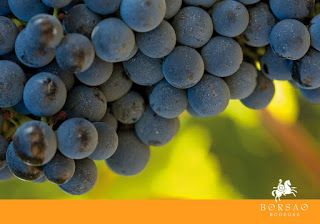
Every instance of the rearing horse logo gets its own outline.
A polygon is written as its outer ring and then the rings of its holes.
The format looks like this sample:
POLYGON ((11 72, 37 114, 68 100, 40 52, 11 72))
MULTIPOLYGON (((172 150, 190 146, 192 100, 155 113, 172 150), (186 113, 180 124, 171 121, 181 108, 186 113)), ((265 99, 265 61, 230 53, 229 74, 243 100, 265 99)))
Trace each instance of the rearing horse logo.
POLYGON ((286 180, 283 185, 282 183, 282 179, 279 179, 279 183, 277 187, 272 187, 277 190, 273 190, 272 192, 272 196, 276 197, 275 198, 276 203, 277 201, 277 197, 279 201, 281 201, 280 198, 283 194, 285 196, 289 194, 293 194, 296 197, 295 193, 297 193, 296 188, 297 187, 291 187, 291 183, 290 180, 286 180))

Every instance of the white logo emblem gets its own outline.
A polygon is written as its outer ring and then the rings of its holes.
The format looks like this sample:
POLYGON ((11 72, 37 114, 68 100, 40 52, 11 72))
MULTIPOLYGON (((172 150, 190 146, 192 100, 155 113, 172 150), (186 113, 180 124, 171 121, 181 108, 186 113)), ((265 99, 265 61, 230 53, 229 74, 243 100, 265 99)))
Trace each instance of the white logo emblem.
POLYGON ((286 180, 283 185, 282 183, 282 179, 279 179, 279 183, 277 187, 272 187, 277 190, 273 190, 271 194, 275 197, 275 201, 277 202, 277 197, 279 201, 281 201, 280 198, 283 194, 285 196, 289 194, 293 194, 296 198, 295 192, 296 194, 297 192, 295 189, 298 187, 291 187, 291 183, 290 180, 286 180))

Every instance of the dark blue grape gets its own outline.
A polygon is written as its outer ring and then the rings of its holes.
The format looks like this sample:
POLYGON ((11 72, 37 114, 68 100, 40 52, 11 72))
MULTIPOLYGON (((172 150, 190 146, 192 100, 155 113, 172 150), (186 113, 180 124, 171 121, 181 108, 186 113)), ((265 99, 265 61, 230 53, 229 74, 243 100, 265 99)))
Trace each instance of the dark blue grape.
POLYGON ((165 0, 134 0, 136 1, 128 0, 122 0, 120 7, 120 13, 123 21, 134 30, 138 32, 147 32, 152 30, 159 26, 164 18, 166 11, 166 4, 165 0))
POLYGON ((276 23, 276 20, 272 13, 269 9, 268 5, 264 3, 259 3, 257 4, 252 6, 248 8, 249 14, 250 15, 249 24, 243 35, 245 39, 246 44, 247 44, 254 47, 260 47, 268 45, 270 42, 270 33, 273 27, 276 23))
POLYGON ((187 107, 188 103, 187 94, 186 90, 182 89, 178 89, 169 84, 165 79, 154 86, 150 95, 149 99, 150 105, 154 112, 158 114, 160 116, 168 119, 177 117, 184 112, 187 107))
POLYGON ((58 184, 63 184, 68 182, 73 176, 75 172, 75 163, 73 159, 68 158, 64 156, 59 152, 57 152, 50 162, 45 165, 43 171, 46 178, 48 180, 53 183, 58 184))
POLYGON ((231 75, 235 73, 239 69, 241 64, 243 60, 243 54, 241 46, 234 40, 230 38, 218 36, 210 40, 208 44, 203 47, 201 51, 201 55, 204 61, 206 71, 213 75, 220 77, 226 77, 231 75))
POLYGON ((69 91, 73 86, 75 82, 75 76, 73 72, 68 71, 61 68, 56 61, 57 60, 53 60, 51 63, 45 66, 38 69, 38 71, 39 73, 44 72, 50 73, 59 77, 64 83, 66 87, 67 91, 69 91))
POLYGON ((139 120, 142 115, 143 114, 145 109, 144 100, 142 96, 138 93, 134 91, 131 91, 116 101, 112 104, 112 111, 117 120, 125 124, 132 124, 139 120))
POLYGON ((100 58, 96 57, 93 62, 92 64, 86 71, 82 72, 76 74, 76 77, 83 83, 89 86, 97 86, 102 84, 106 82, 110 77, 112 73, 113 69, 113 64, 102 60, 100 58))
POLYGON ((1 170, 0 171, 0 181, 6 181, 11 179, 14 178, 14 175, 13 175, 8 167, 6 167, 1 170))
POLYGON ((293 61, 291 61, 289 65, 290 67, 292 78, 300 88, 309 89, 315 89, 320 87, 320 52, 312 48, 310 48, 310 49, 304 57, 299 60, 293 61))
POLYGON ((100 121, 105 114, 107 109, 107 103, 106 99, 104 95, 98 88, 90 87, 83 85, 79 85, 68 92, 67 100, 65 104, 64 110, 67 112, 68 118, 73 118, 78 117, 85 118, 91 121, 100 121))
POLYGON ((118 127, 118 122, 117 120, 111 112, 111 110, 109 107, 106 113, 103 118, 102 118, 100 122, 106 123, 107 125, 111 127, 116 131, 118 127))
POLYGON ((172 24, 177 36, 177 40, 180 44, 185 45, 190 47, 199 48, 203 46, 211 39, 213 32, 213 23, 211 18, 209 14, 204 10, 200 8, 191 6, 192 7, 186 7, 181 9, 174 18, 172 24))
POLYGON ((43 3, 50 7, 55 8, 61 8, 66 6, 71 3, 72 0, 42 0, 43 3))
POLYGON ((188 104, 187 109, 188 113, 192 116, 198 118, 204 118, 205 116, 199 114, 192 108, 190 104, 188 104))
POLYGON ((98 134, 98 144, 94 151, 89 157, 90 159, 95 160, 105 160, 111 157, 115 152, 118 146, 118 137, 116 131, 110 126, 105 123, 99 122, 98 122, 93 123, 93 124, 97 130, 98 134))
POLYGON ((182 0, 165 0, 166 2, 166 11, 164 19, 168 20, 169 19, 170 19, 176 15, 180 9, 182 5, 182 0))
POLYGON ((82 118, 72 118, 62 123, 62 124, 58 129, 56 135, 57 135, 58 145, 59 151, 65 156, 72 159, 82 159, 87 157, 93 153, 98 143, 98 133, 96 129, 93 124, 86 120, 82 118))
POLYGON ((123 66, 127 74, 133 82, 137 83, 138 85, 149 86, 156 84, 158 82, 164 78, 164 76, 162 70, 162 64, 163 60, 161 59, 151 58, 145 55, 140 51, 133 57, 133 58, 127 61, 123 62, 123 66))
POLYGON ((5 16, 11 13, 10 6, 9 8, 8 0, 0 0, 0 16, 5 16))
POLYGON ((7 165, 11 172, 18 178, 22 180, 31 181, 37 180, 43 176, 42 167, 31 166, 24 163, 17 157, 14 151, 13 143, 10 143, 10 144, 7 150, 6 157, 7 165))
POLYGON ((57 62, 62 69, 77 73, 82 72, 88 69, 92 64, 94 60, 95 54, 93 46, 89 39, 83 35, 75 33, 71 34, 67 34, 64 38, 61 43, 56 49, 56 58, 57 62))
POLYGON ((121 63, 118 63, 114 64, 113 72, 111 76, 106 82, 99 86, 99 88, 104 94, 108 102, 112 102, 119 99, 120 98, 126 94, 131 89, 132 85, 132 81, 126 74, 121 63))
POLYGON ((245 5, 249 5, 254 4, 260 1, 261 0, 237 0, 240 2, 244 4, 245 5))
POLYGON ((257 72, 256 68, 252 65, 246 62, 243 62, 240 67, 238 71, 234 74, 230 76, 225 78, 224 80, 227 84, 230 90, 230 98, 233 99, 243 99, 249 96, 254 91, 257 84, 257 72))
POLYGON ((106 15, 111 14, 118 10, 120 7, 121 0, 84 0, 85 3, 88 8, 95 12, 99 14, 106 15))
POLYGON ((135 130, 136 134, 141 141, 145 144, 155 146, 162 146, 170 142, 177 133, 180 127, 180 123, 178 118, 168 119, 161 117, 155 113, 149 106, 139 121, 135 125, 135 130))
POLYGON ((79 33, 86 36, 86 37, 91 38, 91 35, 94 28, 102 19, 101 16, 98 15, 87 8, 86 5, 82 4, 78 4, 71 8, 68 12, 66 16, 63 21, 63 26, 66 33, 79 33))
POLYGON ((36 68, 42 67, 48 64, 54 59, 55 55, 55 49, 46 47, 44 45, 31 42, 27 34, 26 29, 24 29, 17 37, 15 44, 15 49, 16 55, 18 58, 20 62, 29 67, 36 68))
POLYGON ((110 62, 118 62, 126 60, 131 54, 134 48, 135 44, 135 37, 133 32, 122 20, 115 18, 108 18, 101 21, 94 29, 92 33, 91 39, 96 51, 97 56, 99 56, 102 60, 110 62))
POLYGON ((75 172, 72 178, 67 183, 60 185, 58 185, 60 189, 69 194, 74 195, 81 195, 86 193, 90 191, 94 186, 97 180, 97 168, 95 164, 91 159, 86 158, 84 159, 75 161, 75 172))
POLYGON ((297 60, 303 57, 307 52, 310 46, 310 35, 305 25, 297 20, 291 19, 287 19, 281 21, 275 25, 271 32, 270 37, 270 44, 274 52, 279 56, 283 58, 293 60, 297 60))
POLYGON ((61 24, 59 20, 56 18, 50 15, 44 14, 38 14, 30 19, 26 28, 26 35, 30 42, 41 45, 51 48, 53 48, 57 47, 60 43, 63 37, 63 29, 61 24))
POLYGON ((176 35, 175 31, 171 25, 167 21, 163 21, 157 28, 149 32, 142 33, 138 33, 136 34, 136 38, 137 44, 140 50, 147 56, 153 58, 161 58, 166 56, 171 53, 174 48, 176 44, 176 35))
POLYGON ((275 92, 275 87, 273 81, 267 78, 259 72, 257 81, 257 85, 254 91, 250 96, 246 98, 241 100, 242 104, 251 109, 258 110, 260 110, 268 106, 272 99, 273 99, 275 92))
POLYGON ((318 15, 312 19, 310 23, 309 30, 311 38, 311 43, 313 47, 319 51, 320 51, 320 14, 318 15))
POLYGON ((300 88, 300 91, 303 97, 309 102, 313 104, 320 104, 320 88, 314 89, 304 89, 300 88))
POLYGON ((40 121, 32 121, 25 123, 19 127, 14 136, 13 144, 15 153, 18 158, 25 163, 29 165, 36 166, 43 165, 47 163, 52 159, 56 152, 57 148, 57 140, 54 131, 46 124, 40 121))
POLYGON ((269 79, 278 80, 288 80, 292 79, 289 67, 289 60, 284 59, 276 55, 271 48, 268 48, 268 49, 264 55, 260 58, 261 69, 264 75, 268 77, 269 79))
POLYGON ((34 16, 38 14, 45 13, 47 13, 48 12, 50 8, 44 4, 39 0, 8 0, 9 6, 13 14, 18 18, 22 20, 27 22, 28 21, 34 16))
POLYGON ((212 16, 214 27, 217 33, 224 36, 229 37, 234 37, 239 35, 245 31, 249 23, 249 15, 248 11, 244 5, 237 1, 233 0, 224 0, 217 4, 214 8, 212 12, 212 16))
POLYGON ((18 34, 18 30, 16 26, 10 19, 6 17, 0 16, 0 55, 3 55, 11 52, 14 48, 16 38, 18 34))
POLYGON ((223 112, 227 107, 229 103, 230 97, 230 91, 227 85, 223 79, 207 74, 205 74, 199 83, 193 87, 188 90, 188 97, 189 103, 196 113, 202 116, 214 116, 219 114, 223 112))
POLYGON ((288 19, 299 19, 299 20, 303 19, 308 16, 314 7, 315 3, 315 0, 280 0, 282 1, 276 0, 270 0, 269 2, 271 10, 277 18, 281 20, 288 19))
POLYGON ((7 163, 6 165, 6 154, 9 143, 8 142, 1 134, 0 136, 0 170, 1 170, 6 167, 7 163))
POLYGON ((201 56, 195 49, 185 46, 180 46, 175 48, 173 52, 167 56, 163 64, 163 73, 167 81, 173 86, 177 88, 185 89, 195 85, 199 82, 203 75, 204 71, 204 62, 201 56))
POLYGON ((134 131, 122 131, 118 133, 119 140, 119 144, 117 149, 115 153, 110 158, 106 160, 108 167, 114 172, 119 175, 126 176, 131 176, 136 175, 144 170, 149 160, 150 156, 150 150, 149 146, 141 142, 137 137, 134 131))
POLYGON ((64 105, 66 101, 67 95, 67 91, 64 83, 59 77, 54 75, 50 73, 39 73, 28 80, 24 89, 23 95, 23 99, 26 106, 29 111, 33 114, 40 117, 47 117, 52 116, 61 110, 64 105))
POLYGON ((26 79, 25 75, 23 71, 17 64, 10 61, 2 60, 0 60, 0 107, 4 108, 6 107, 10 107, 16 105, 22 98, 24 86, 26 79))
POLYGON ((183 0, 184 3, 188 5, 198 6, 206 8, 208 8, 212 6, 214 6, 212 5, 218 1, 216 0, 183 0))

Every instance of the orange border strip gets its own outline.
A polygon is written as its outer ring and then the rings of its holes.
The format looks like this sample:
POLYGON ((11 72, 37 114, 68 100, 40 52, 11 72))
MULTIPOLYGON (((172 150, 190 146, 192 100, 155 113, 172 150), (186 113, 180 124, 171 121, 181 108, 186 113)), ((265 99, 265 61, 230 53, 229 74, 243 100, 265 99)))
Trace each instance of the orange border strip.
POLYGON ((237 223, 272 224, 276 223, 287 224, 302 224, 318 223, 320 216, 320 200, 282 200, 279 204, 272 200, 0 200, 1 223, 60 223, 93 223, 98 222, 109 223, 163 223, 194 223, 198 224, 207 223, 237 223), (286 204, 302 206, 304 204, 308 204, 308 210, 300 212, 299 216, 283 217, 271 217, 269 211, 261 211, 261 204, 271 205, 286 204))

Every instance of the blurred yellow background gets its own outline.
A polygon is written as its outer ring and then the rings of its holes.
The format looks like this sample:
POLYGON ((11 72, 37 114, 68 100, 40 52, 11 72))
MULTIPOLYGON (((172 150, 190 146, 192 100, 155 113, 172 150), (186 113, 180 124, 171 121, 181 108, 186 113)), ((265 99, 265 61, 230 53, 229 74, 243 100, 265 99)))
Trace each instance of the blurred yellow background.
MULTIPOLYGON (((320 106, 311 105, 301 98, 298 90, 294 88, 287 82, 276 82, 276 95, 270 106, 264 111, 254 111, 246 108, 238 101, 231 101, 227 110, 221 115, 211 118, 201 119, 193 118, 185 112, 181 117, 181 128, 178 134, 171 143, 163 147, 152 147, 150 162, 142 173, 133 177, 121 177, 114 174, 109 170, 104 162, 97 162, 98 170, 98 181, 93 190, 84 196, 71 196, 64 193, 56 186, 48 182, 40 184, 25 182, 15 179, 0 183, 0 198, 5 199, 13 198, 44 199, 248 199, 272 199, 271 192, 278 183, 279 179, 290 179, 293 186, 297 187, 297 198, 310 199, 320 198, 320 155, 320 126, 320 106)), ((287 198, 293 198, 289 194, 287 198)))

